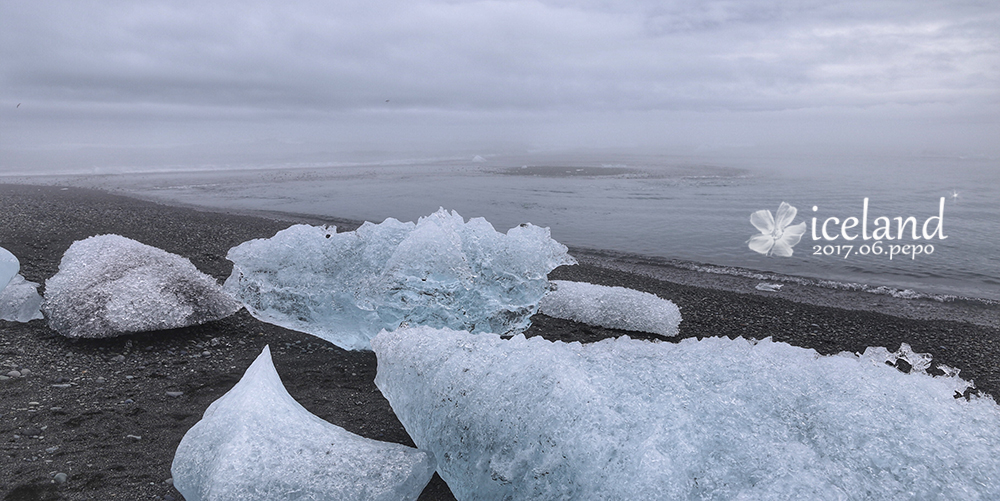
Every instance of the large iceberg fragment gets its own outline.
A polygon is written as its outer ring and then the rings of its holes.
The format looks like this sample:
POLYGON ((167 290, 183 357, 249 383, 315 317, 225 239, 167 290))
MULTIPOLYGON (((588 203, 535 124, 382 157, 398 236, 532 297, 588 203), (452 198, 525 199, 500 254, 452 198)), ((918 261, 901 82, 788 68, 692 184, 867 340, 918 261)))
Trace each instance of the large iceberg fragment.
POLYGON ((681 316, 679 309, 674 303, 652 294, 622 287, 612 287, 572 281, 551 281, 553 290, 544 296, 539 306, 539 312, 552 317, 571 320, 604 327, 633 331, 648 332, 670 337, 677 335, 681 316))
POLYGON ((43 318, 40 309, 42 299, 37 292, 38 283, 26 281, 19 273, 20 264, 17 258, 4 248, 0 247, 0 320, 23 322, 43 318))
POLYGON ((272 364, 270 350, 266 347, 233 388, 209 406, 202 419, 186 433, 178 447, 171 468, 174 485, 188 501, 263 501, 293 499, 304 501, 335 500, 412 500, 417 498, 434 473, 435 463, 432 454, 398 444, 375 441, 353 434, 310 413, 288 394, 272 364))
POLYGON ((419 448, 432 451, 438 459, 438 472, 459 499, 1000 499, 1000 409, 991 398, 954 399, 954 390, 968 385, 956 376, 933 377, 915 370, 907 374, 885 364, 885 352, 820 356, 815 351, 775 342, 725 338, 685 339, 678 344, 618 338, 589 344, 550 342, 540 337, 503 339, 499 336, 417 327, 380 333, 371 343, 379 361, 376 383, 419 448))
POLYGON ((63 256, 58 273, 46 281, 44 309, 51 328, 66 336, 94 338, 109 337, 127 333, 177 328, 223 318, 236 312, 241 306, 224 292, 213 278, 202 273, 187 259, 118 235, 101 235, 74 242, 63 256))
POLYGON ((227 257, 235 264, 223 288, 242 301, 250 313, 260 320, 319 336, 345 349, 369 349, 369 340, 382 329, 394 330, 404 323, 461 329, 473 332, 516 332, 526 328, 548 286, 547 273, 559 265, 576 263, 564 247, 550 237, 549 230, 526 223, 500 234, 482 217, 465 222, 459 214, 442 210, 413 222, 404 223, 390 218, 379 224, 366 223, 353 232, 336 233, 335 228, 296 225, 277 233, 273 238, 248 241, 230 250, 227 257))

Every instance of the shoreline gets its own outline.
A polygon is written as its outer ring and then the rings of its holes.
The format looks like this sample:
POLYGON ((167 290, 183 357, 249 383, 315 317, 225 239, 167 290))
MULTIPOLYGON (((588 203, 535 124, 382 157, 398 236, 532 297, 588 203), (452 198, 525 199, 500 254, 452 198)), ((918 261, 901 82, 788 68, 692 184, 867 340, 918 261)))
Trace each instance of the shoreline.
MULTIPOLYGON (((608 240, 604 233, 595 239, 588 235, 581 238, 577 222, 587 220, 581 214, 572 219, 546 225, 567 233, 558 239, 573 251, 601 256, 604 260, 629 265, 622 271, 635 271, 637 263, 658 268, 680 268, 707 272, 703 275, 744 277, 761 276, 763 280, 807 286, 833 291, 866 292, 842 301, 845 308, 875 310, 890 306, 890 313, 915 318, 949 318, 940 308, 911 307, 894 300, 882 305, 876 298, 869 307, 859 298, 881 296, 899 299, 928 299, 949 304, 968 303, 970 307, 961 312, 961 317, 983 325, 1000 326, 1000 315, 985 315, 977 311, 977 302, 989 306, 1000 306, 994 276, 965 274, 963 279, 953 278, 939 283, 927 277, 935 276, 935 269, 911 275, 900 270, 886 269, 871 263, 848 269, 794 265, 790 268, 778 261, 761 261, 685 253, 668 245, 662 249, 632 243, 623 246, 608 240)), ((411 206, 401 205, 402 212, 383 212, 375 219, 354 210, 350 204, 328 205, 316 198, 317 192, 303 198, 282 191, 285 184, 311 190, 309 181, 336 186, 340 181, 349 182, 365 174, 353 171, 345 173, 323 168, 304 168, 291 172, 266 169, 259 171, 191 171, 189 179, 170 172, 150 172, 148 176, 99 174, 16 176, 0 176, 0 183, 26 183, 95 189, 162 204, 313 224, 331 223, 350 230, 367 218, 377 223, 387 216, 413 221, 429 212, 414 213, 411 206), (251 177, 247 180, 255 189, 241 190, 233 172, 243 172, 251 177), (275 183, 275 197, 266 194, 271 182, 275 183), (256 203, 268 208, 258 210, 256 203)), ((497 228, 504 229, 549 214, 544 210, 538 214, 526 213, 515 219, 507 219, 497 228)), ((738 279, 726 286, 724 279, 706 279, 707 283, 737 291, 744 290, 738 279)), ((823 292, 805 292, 801 288, 788 296, 812 297, 823 292)), ((839 299, 829 301, 817 296, 811 304, 841 304, 839 299)), ((965 271, 974 274, 979 268, 970 264, 965 271)), ((631 239, 619 233, 618 238, 631 239)))
MULTIPOLYGON (((12 368, 30 368, 30 376, 0 381, 0 493, 7 499, 123 499, 181 497, 165 482, 177 443, 211 403, 232 387, 265 344, 271 346, 276 368, 291 395, 318 417, 365 437, 413 445, 374 384, 375 358, 371 352, 346 352, 320 339, 257 321, 243 311, 231 317, 194 327, 93 340, 69 340, 50 330, 43 319, 21 324, 0 321, 0 359, 5 373, 12 368), (56 472, 67 472, 69 480, 59 486, 51 481, 56 472), (181 397, 166 396, 165 391, 184 391, 181 397)), ((880 345, 894 352, 902 342, 933 356, 933 363, 955 367, 982 392, 1000 399, 1000 329, 989 323, 999 308, 988 307, 971 323, 958 305, 943 303, 938 310, 918 309, 907 317, 904 305, 918 301, 875 295, 880 307, 894 314, 851 307, 851 296, 859 305, 875 296, 867 292, 818 290, 815 295, 804 297, 805 286, 788 283, 777 293, 755 291, 758 279, 718 275, 580 249, 570 250, 582 263, 555 269, 549 278, 627 287, 656 294, 682 307, 681 338, 719 336, 772 339, 830 354, 880 345)), ((334 223, 343 232, 351 221, 289 216, 281 218, 176 206, 90 189, 0 184, 0 204, 5 208, 6 220, 0 227, 0 244, 18 256, 25 279, 42 284, 57 271, 61 256, 73 241, 102 233, 117 233, 186 257, 203 272, 224 281, 233 265, 224 257, 229 248, 249 239, 267 237, 295 222, 334 223)), ((641 335, 536 315, 525 335, 553 340, 590 342, 612 336, 641 335)), ((420 499, 450 499, 446 484, 435 478, 420 499)))

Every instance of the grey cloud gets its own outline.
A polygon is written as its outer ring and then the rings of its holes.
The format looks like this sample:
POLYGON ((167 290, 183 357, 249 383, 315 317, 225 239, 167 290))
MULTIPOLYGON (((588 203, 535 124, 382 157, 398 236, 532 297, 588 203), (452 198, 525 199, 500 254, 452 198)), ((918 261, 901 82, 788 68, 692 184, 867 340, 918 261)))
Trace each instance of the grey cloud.
MULTIPOLYGON (((0 8, 0 83, 3 89, 2 105, 30 102, 22 125, 0 119, 0 131, 11 137, 13 127, 44 129, 42 121, 64 118, 118 121, 150 119, 188 123, 190 130, 211 129, 222 122, 235 129, 240 123, 273 121, 293 137, 322 123, 357 122, 365 130, 442 127, 433 133, 443 137, 455 129, 448 123, 508 124, 506 129, 482 125, 480 134, 522 136, 525 129, 549 132, 585 113, 611 120, 685 112, 712 114, 778 112, 784 110, 883 109, 887 106, 925 107, 930 117, 949 109, 960 122, 969 110, 1000 111, 1000 8, 988 2, 797 1, 498 1, 460 2, 380 0, 368 2, 5 2, 0 8)), ((318 129, 345 134, 339 124, 318 129)), ((643 129, 642 120, 624 129, 643 129)), ((593 129, 577 137, 598 135, 593 129)))

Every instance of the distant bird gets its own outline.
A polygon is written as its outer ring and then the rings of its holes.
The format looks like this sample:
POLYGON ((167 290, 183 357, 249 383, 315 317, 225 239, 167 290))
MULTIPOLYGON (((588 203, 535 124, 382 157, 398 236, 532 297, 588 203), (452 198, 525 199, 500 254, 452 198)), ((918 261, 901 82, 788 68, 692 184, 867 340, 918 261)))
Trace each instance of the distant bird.
POLYGON ((959 198, 959 192, 958 194, 957 190, 953 190, 953 192, 951 196, 954 199, 952 200, 957 200, 958 196, 959 198))
POLYGON ((19 107, 21 103, 18 103, 16 107, 16 108, 20 108, 19 107))
POLYGON ((386 104, 387 103, 391 101, 388 99, 385 100, 386 104))

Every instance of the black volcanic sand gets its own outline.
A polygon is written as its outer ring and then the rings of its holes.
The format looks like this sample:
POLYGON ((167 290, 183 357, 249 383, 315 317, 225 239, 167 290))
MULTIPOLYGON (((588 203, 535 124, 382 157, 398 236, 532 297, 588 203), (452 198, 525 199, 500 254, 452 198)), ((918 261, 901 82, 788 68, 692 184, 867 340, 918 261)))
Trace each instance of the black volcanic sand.
MULTIPOLYGON (((0 374, 28 368, 29 375, 0 381, 0 492, 3 501, 74 499, 183 499, 168 483, 174 451, 185 432, 199 420, 206 407, 232 387, 266 344, 271 346, 274 363, 289 393, 312 413, 351 432, 374 439, 414 445, 373 383, 377 361, 371 352, 347 352, 317 338, 263 323, 242 312, 228 318, 196 327, 95 340, 70 340, 50 330, 42 319, 23 324, 0 321, 0 374), (59 472, 67 474, 66 482, 58 485, 53 478, 59 472)), ((884 346, 894 351, 904 341, 917 351, 932 353, 936 362, 960 368, 965 379, 974 379, 980 391, 1000 396, 1000 333, 996 328, 949 320, 911 320, 878 313, 803 304, 779 298, 702 288, 588 265, 555 269, 550 278, 629 287, 655 293, 680 305, 683 315, 681 337, 737 336, 775 339, 830 354, 842 351, 862 352, 867 346, 884 346)), ((99 234, 115 233, 185 256, 203 271, 223 281, 232 268, 225 256, 229 248, 249 239, 269 237, 290 224, 286 221, 173 207, 88 190, 47 187, 0 185, 0 244, 20 258, 24 277, 39 284, 56 273, 61 256, 73 241, 99 234)), ((588 342, 627 333, 536 315, 527 334, 558 340, 588 342)), ((446 485, 436 476, 420 499, 452 499, 446 485)), ((633 337, 657 338, 630 332, 633 337)))

